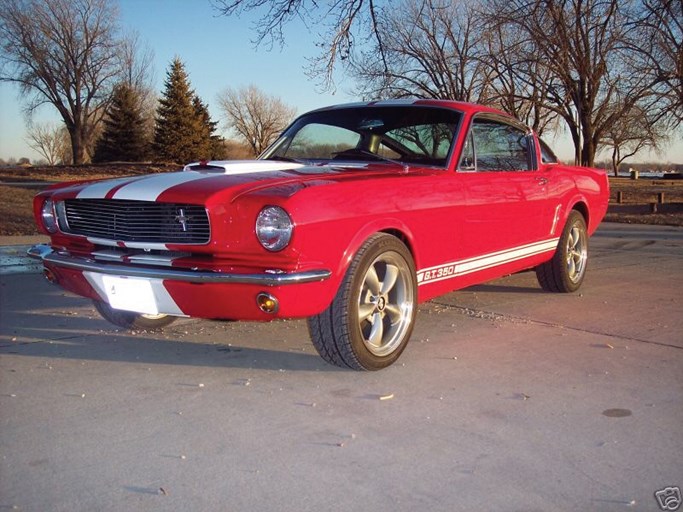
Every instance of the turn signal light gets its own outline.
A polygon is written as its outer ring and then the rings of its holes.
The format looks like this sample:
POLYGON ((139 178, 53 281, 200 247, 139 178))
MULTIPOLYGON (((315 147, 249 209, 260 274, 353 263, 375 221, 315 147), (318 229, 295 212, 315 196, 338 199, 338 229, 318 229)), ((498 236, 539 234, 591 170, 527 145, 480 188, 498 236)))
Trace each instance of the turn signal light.
POLYGON ((57 279, 54 273, 50 270, 46 268, 43 269, 43 274, 46 280, 51 283, 53 284, 57 283, 57 279))
POLYGON ((266 293, 260 293, 256 299, 258 307, 264 312, 271 314, 277 313, 279 307, 279 303, 277 299, 271 295, 266 293))

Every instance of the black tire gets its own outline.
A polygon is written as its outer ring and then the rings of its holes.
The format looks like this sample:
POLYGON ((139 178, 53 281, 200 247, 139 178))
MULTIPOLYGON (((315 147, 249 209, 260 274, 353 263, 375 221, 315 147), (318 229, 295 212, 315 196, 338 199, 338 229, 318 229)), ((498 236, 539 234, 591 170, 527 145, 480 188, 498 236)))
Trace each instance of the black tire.
POLYGON ((417 307, 417 287, 415 267, 411 254, 403 243, 395 237, 387 234, 379 233, 366 240, 355 256, 331 305, 320 314, 308 319, 309 332, 314 346, 323 359, 334 365, 359 370, 377 370, 387 367, 396 361, 409 341, 414 324, 417 307))
POLYGON ((167 315, 148 315, 114 309, 108 303, 101 301, 93 301, 95 307, 101 316, 113 324, 128 329, 159 330, 175 321, 176 317, 167 315))
POLYGON ((537 278, 540 285, 544 290, 552 292, 570 293, 579 289, 585 277, 588 260, 588 238, 586 225, 583 215, 574 209, 568 218, 558 243, 557 250, 551 260, 535 268, 537 278))

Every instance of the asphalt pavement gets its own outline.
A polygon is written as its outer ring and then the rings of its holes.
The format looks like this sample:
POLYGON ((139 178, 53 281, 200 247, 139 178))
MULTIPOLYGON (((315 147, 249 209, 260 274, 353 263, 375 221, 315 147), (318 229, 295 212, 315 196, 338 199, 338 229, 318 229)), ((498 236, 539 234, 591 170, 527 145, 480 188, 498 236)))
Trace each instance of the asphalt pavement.
POLYGON ((421 306, 412 340, 397 364, 381 372, 359 373, 328 366, 315 353, 303 321, 278 321, 266 324, 182 319, 160 333, 122 331, 101 320, 89 302, 49 285, 23 257, 26 240, 0 248, 0 510, 43 511, 514 511, 658 511, 657 491, 683 489, 683 228, 604 224, 592 239, 587 279, 578 294, 542 293, 531 271, 443 296, 421 306))

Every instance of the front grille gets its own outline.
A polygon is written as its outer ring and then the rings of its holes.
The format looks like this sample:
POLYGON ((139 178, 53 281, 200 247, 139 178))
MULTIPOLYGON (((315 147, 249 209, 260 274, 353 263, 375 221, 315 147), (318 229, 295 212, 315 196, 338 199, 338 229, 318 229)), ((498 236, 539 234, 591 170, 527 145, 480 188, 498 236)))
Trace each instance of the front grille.
POLYGON ((64 201, 63 219, 60 214, 60 226, 65 232, 115 241, 172 244, 204 244, 210 241, 210 227, 207 212, 203 206, 174 203, 160 203, 148 201, 105 199, 70 199, 64 201))

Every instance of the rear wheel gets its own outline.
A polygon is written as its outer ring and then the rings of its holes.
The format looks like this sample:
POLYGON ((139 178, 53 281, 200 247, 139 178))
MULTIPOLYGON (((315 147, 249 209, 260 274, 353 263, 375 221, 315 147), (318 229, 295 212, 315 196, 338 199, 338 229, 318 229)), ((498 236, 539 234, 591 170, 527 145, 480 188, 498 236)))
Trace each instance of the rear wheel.
POLYGON ((170 324, 175 321, 176 317, 162 314, 155 315, 149 314, 143 314, 119 310, 112 308, 108 303, 101 301, 93 301, 95 307, 102 317, 115 325, 128 329, 158 330, 170 324))
POLYGON ((358 370, 377 370, 387 367, 397 360, 407 344, 412 332, 416 313, 417 287, 414 262, 410 253, 404 244, 395 237, 387 234, 376 234, 364 243, 355 256, 332 303, 326 310, 308 320, 309 330, 314 345, 321 356, 329 363, 358 370))
POLYGON ((577 211, 573 209, 568 218, 559 241, 556 253, 550 261, 540 265, 535 269, 538 281, 542 288, 547 291, 567 293, 577 291, 582 283, 585 276, 588 260, 588 238, 586 224, 583 216, 577 211))

